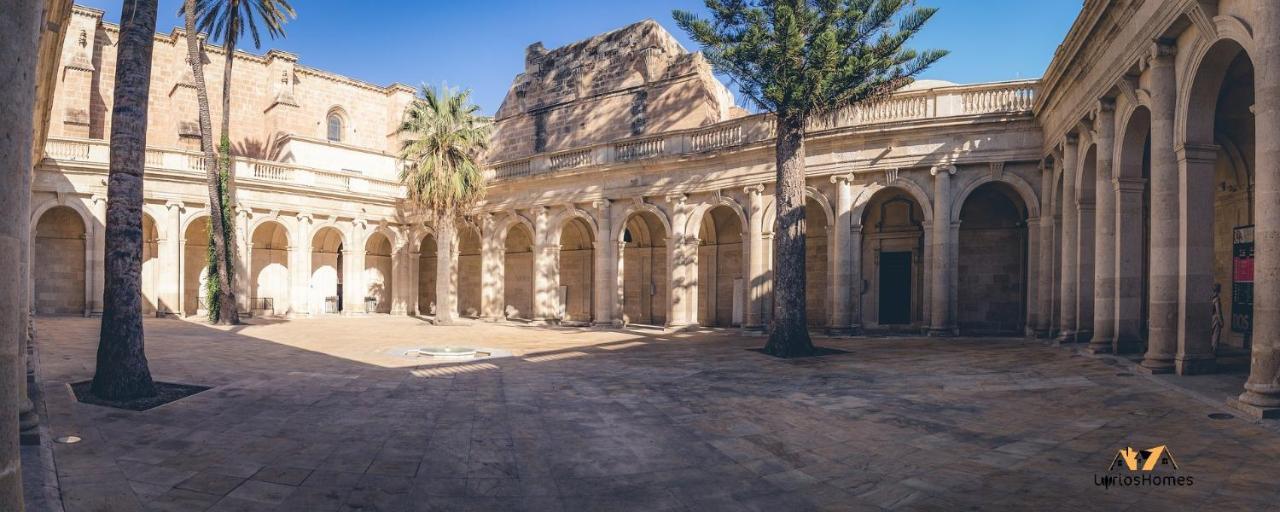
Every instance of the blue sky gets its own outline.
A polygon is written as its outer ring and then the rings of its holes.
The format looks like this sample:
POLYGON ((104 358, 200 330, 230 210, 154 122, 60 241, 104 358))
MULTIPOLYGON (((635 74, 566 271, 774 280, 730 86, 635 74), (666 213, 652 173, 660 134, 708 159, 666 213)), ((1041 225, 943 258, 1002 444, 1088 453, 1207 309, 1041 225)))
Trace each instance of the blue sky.
MULTIPOLYGON (((648 18, 659 21, 690 50, 697 49, 671 20, 671 9, 702 10, 702 0, 590 0, 441 2, 416 0, 292 0, 299 17, 287 26, 287 37, 277 41, 263 40, 263 50, 244 49, 261 53, 273 47, 299 54, 300 63, 382 85, 399 82, 417 86, 422 82, 472 88, 475 100, 487 114, 496 111, 513 77, 522 71, 524 47, 539 40, 549 49, 648 18)), ((968 83, 1040 77, 1081 7, 1083 0, 921 0, 920 4, 940 7, 939 13, 912 43, 917 48, 946 48, 952 53, 921 77, 968 83)), ((175 14, 182 0, 160 0, 158 31, 167 33, 182 20, 175 14)), ((122 0, 78 0, 83 5, 104 10, 108 21, 118 21, 122 0)))

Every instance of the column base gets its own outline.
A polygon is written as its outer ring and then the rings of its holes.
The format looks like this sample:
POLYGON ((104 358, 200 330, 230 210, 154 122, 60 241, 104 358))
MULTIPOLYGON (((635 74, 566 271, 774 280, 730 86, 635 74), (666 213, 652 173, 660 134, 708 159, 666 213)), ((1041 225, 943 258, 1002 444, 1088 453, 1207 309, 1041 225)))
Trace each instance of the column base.
POLYGON ((1093 331, 1089 330, 1078 330, 1075 334, 1074 339, 1074 343, 1091 343, 1093 336, 1093 331))
POLYGON ((1172 359, 1158 359, 1144 358, 1142 362, 1135 369, 1141 373, 1153 375, 1174 373, 1175 365, 1172 359))
POLYGON ((1139 353, 1144 350, 1145 341, 1135 338, 1119 337, 1114 340, 1112 348, 1113 353, 1118 354, 1130 354, 1139 353))
POLYGON ((619 321, 597 321, 590 324, 592 328, 611 329, 622 328, 625 326, 619 321))
POLYGON ((857 336, 861 334, 861 326, 857 325, 852 325, 854 326, 829 327, 826 332, 829 336, 836 337, 846 337, 857 336))
POLYGON ((1198 375, 1215 373, 1217 369, 1217 362, 1215 357, 1211 355, 1207 356, 1185 356, 1178 355, 1175 360, 1175 370, 1178 375, 1198 375))
POLYGON ((1238 398, 1236 399, 1229 399, 1227 403, 1232 408, 1243 413, 1247 416, 1255 420, 1270 419, 1280 419, 1280 407, 1263 407, 1247 403, 1238 398))
POLYGON ((1070 344, 1076 342, 1076 335, 1075 331, 1065 330, 1060 331, 1054 341, 1059 344, 1070 344))
POLYGON ((1111 353, 1113 350, 1114 340, 1105 338, 1093 337, 1085 349, 1085 351, 1091 354, 1104 354, 1111 353))
POLYGON ((930 327, 926 332, 927 337, 951 337, 955 336, 954 330, 947 328, 934 328, 930 327))

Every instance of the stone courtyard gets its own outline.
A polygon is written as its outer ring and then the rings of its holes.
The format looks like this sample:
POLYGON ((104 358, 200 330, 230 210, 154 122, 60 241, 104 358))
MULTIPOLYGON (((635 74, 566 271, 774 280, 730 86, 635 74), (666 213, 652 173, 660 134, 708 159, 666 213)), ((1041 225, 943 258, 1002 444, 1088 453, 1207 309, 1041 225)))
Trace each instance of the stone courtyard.
POLYGON ((189 321, 149 320, 146 325, 150 363, 157 380, 213 386, 211 390, 144 412, 128 412, 77 403, 66 384, 92 377, 97 319, 39 319, 41 382, 51 435, 83 437, 80 443, 53 445, 58 477, 67 511, 178 510, 1041 510, 1266 509, 1280 499, 1274 476, 1280 469, 1280 436, 1271 427, 1237 419, 1209 419, 1224 409, 1194 399, 1158 378, 1131 373, 1126 362, 1081 355, 1075 350, 1017 338, 824 338, 818 344, 846 352, 802 360, 778 360, 753 352, 764 340, 732 331, 597 330, 489 324, 437 328, 415 317, 378 316, 254 322, 227 330, 189 321), (1126 445, 1141 449, 1164 444, 1176 457, 1180 474, 1195 478, 1190 487, 1098 487, 1094 482, 1126 445), (477 346, 509 351, 509 357, 430 365, 396 356, 395 349, 426 343, 477 346))

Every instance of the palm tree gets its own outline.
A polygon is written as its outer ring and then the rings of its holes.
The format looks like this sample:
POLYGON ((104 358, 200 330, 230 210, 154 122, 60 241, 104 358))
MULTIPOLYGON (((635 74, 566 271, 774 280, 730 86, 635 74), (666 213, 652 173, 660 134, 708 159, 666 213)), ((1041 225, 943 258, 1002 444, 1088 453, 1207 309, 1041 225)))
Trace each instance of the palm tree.
POLYGON ((479 114, 479 107, 470 102, 470 90, 460 92, 443 87, 438 89, 423 85, 420 96, 407 109, 398 132, 402 140, 400 156, 404 162, 399 178, 407 191, 407 201, 435 222, 438 231, 437 298, 436 323, 449 323, 457 313, 454 301, 456 286, 456 223, 484 194, 484 180, 481 167, 481 156, 487 148, 493 119, 479 114))
POLYGON ((239 320, 238 309, 233 286, 233 264, 234 244, 234 235, 229 224, 230 217, 227 211, 226 183, 216 163, 218 161, 212 140, 211 115, 207 84, 204 74, 202 53, 200 49, 199 34, 196 28, 196 0, 186 0, 180 12, 184 19, 184 27, 187 34, 187 60, 191 67, 197 95, 201 141, 201 149, 205 160, 210 210, 209 225, 210 241, 208 257, 207 296, 209 302, 206 306, 212 322, 224 324, 236 324, 239 320))
POLYGON ((125 0, 122 10, 111 124, 104 272, 104 304, 94 378, 91 387, 92 394, 111 400, 127 400, 155 395, 156 391, 145 356, 141 298, 142 215, 144 165, 153 43, 156 24, 157 0, 125 0))
MULTIPOLYGON (((224 49, 221 124, 216 171, 210 177, 211 204, 218 204, 222 219, 210 223, 210 272, 217 271, 218 280, 210 278, 209 309, 211 319, 224 324, 234 324, 239 322, 234 286, 234 265, 236 257, 236 243, 229 205, 234 204, 234 175, 232 171, 230 125, 232 75, 235 51, 242 37, 247 34, 251 37, 255 48, 261 48, 260 24, 273 39, 284 36, 284 23, 297 15, 287 0, 186 0, 178 12, 185 17, 192 11, 196 18, 195 24, 199 30, 222 42, 224 49), (215 186, 218 190, 218 198, 213 198, 215 186)), ((201 114, 207 108, 207 88, 201 114)), ((189 34, 195 32, 188 27, 189 34)))
POLYGON ((773 312, 766 352, 779 357, 795 357, 815 353, 807 328, 805 309, 805 129, 808 118, 875 99, 910 83, 921 72, 948 53, 937 49, 919 53, 904 46, 937 11, 932 8, 916 8, 912 0, 705 0, 714 20, 709 22, 687 11, 673 11, 675 22, 703 47, 703 53, 717 70, 732 77, 749 101, 776 116, 776 162, 773 312))

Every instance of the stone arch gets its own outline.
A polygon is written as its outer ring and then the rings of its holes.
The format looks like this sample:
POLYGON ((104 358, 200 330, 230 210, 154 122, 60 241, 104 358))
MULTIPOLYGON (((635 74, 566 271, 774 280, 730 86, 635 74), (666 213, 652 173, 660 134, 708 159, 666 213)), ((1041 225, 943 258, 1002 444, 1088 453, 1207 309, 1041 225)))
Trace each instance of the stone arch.
POLYGON ((1032 205, 1014 185, 1002 180, 987 180, 964 195, 956 221, 960 222, 957 244, 956 316, 961 334, 984 335, 1020 335, 1024 332, 1028 299, 1028 272, 1031 262, 1027 225, 1032 205))
POLYGON ((815 187, 811 186, 806 186, 806 198, 814 200, 821 208, 821 210, 825 217, 825 225, 834 227, 835 223, 834 211, 829 200, 824 193, 815 187))
POLYGON ((91 284, 88 271, 90 267, 90 226, 82 212, 71 206, 63 204, 47 204, 37 210, 39 215, 33 220, 32 229, 31 282, 35 314, 40 315, 89 315, 91 284))
POLYGON ((311 296, 308 302, 313 309, 312 314, 335 314, 343 312, 347 306, 344 302, 342 288, 344 281, 345 251, 349 250, 345 232, 334 223, 329 222, 316 226, 312 233, 311 250, 311 265, 310 290, 311 296))
MULTIPOLYGON (((1212 322, 1210 297, 1218 293, 1224 320, 1242 325, 1251 323, 1252 312, 1248 307, 1236 308, 1229 299, 1234 280, 1233 240, 1238 229, 1245 234, 1253 224, 1256 204, 1253 197, 1252 183, 1257 171, 1257 147, 1256 121, 1252 111, 1259 91, 1252 40, 1246 34, 1234 33, 1229 24, 1219 23, 1219 37, 1212 40, 1200 39, 1188 60, 1175 117, 1175 146, 1179 160, 1180 215, 1208 228, 1182 230, 1179 239, 1179 303, 1187 311, 1180 325, 1179 352, 1210 357, 1213 350, 1208 342, 1212 322)), ((1221 346, 1244 349, 1247 343, 1246 337, 1230 328, 1223 328, 1221 346)))
POLYGON ((254 222, 250 231, 250 262, 249 289, 251 309, 255 315, 275 315, 287 312, 290 304, 290 253, 293 245, 290 231, 284 223, 272 217, 265 217, 254 222))
POLYGON ((1151 113, 1148 106, 1139 103, 1117 117, 1116 151, 1113 163, 1113 173, 1120 190, 1116 204, 1117 212, 1116 245, 1118 257, 1117 261, 1116 302, 1116 339, 1112 348, 1119 354, 1140 351, 1148 334, 1150 267, 1150 229, 1151 207, 1150 189, 1151 151, 1150 143, 1151 113))
POLYGON ((586 211, 579 208, 570 206, 556 213, 548 222, 549 229, 547 237, 546 243, 555 244, 560 242, 564 226, 575 218, 582 220, 590 229, 592 233, 598 232, 598 225, 594 217, 586 211))
POLYGON ((615 227, 611 236, 612 241, 623 242, 623 237, 627 220, 637 213, 646 212, 652 215, 660 221, 662 228, 668 235, 672 233, 671 224, 669 217, 663 209, 656 205, 646 202, 630 202, 625 209, 622 210, 618 217, 619 222, 615 223, 615 227))
POLYGON ((830 206, 819 192, 812 187, 807 187, 805 203, 806 215, 805 244, 806 318, 810 328, 820 328, 830 324, 830 306, 832 302, 834 290, 833 259, 835 254, 830 235, 834 228, 834 216, 830 206))
POLYGON ((385 227, 380 227, 367 234, 363 248, 364 252, 364 288, 365 313, 390 313, 394 294, 394 269, 392 261, 395 248, 395 233, 385 227))
POLYGON ((423 225, 414 235, 414 248, 417 255, 418 275, 418 295, 417 299, 418 315, 434 315, 437 301, 438 247, 439 239, 436 230, 423 225))
POLYGON ((482 311, 482 293, 483 283, 481 278, 483 261, 483 232, 475 223, 467 221, 459 221, 455 223, 457 242, 457 266, 456 270, 457 282, 457 303, 459 316, 478 317, 482 311))
POLYGON ((697 323, 709 326, 729 327, 742 324, 745 320, 747 302, 746 270, 749 254, 748 219, 736 202, 727 202, 722 199, 699 208, 697 237, 699 241, 698 252, 697 323))
POLYGON ((495 228, 495 244, 502 249, 503 257, 501 263, 502 309, 499 313, 501 317, 528 319, 534 319, 535 281, 534 277, 536 256, 536 233, 533 223, 522 216, 512 213, 495 228))
POLYGON ((1002 183, 1007 185, 1016 192, 1027 209, 1027 218, 1036 218, 1040 216, 1040 199, 1034 188, 1024 179, 1018 175, 1003 173, 998 179, 988 174, 980 176, 970 181, 956 196, 952 203, 951 222, 960 221, 960 214, 964 203, 973 192, 980 187, 989 183, 1002 183))
POLYGON ((209 214, 202 209, 190 214, 183 223, 182 242, 182 263, 181 314, 194 315, 207 311, 208 302, 206 282, 208 278, 209 234, 209 214))
POLYGON ((624 211, 619 223, 615 240, 622 245, 620 259, 622 310, 627 322, 648 325, 663 325, 668 321, 669 254, 667 240, 671 233, 670 224, 659 209, 651 205, 634 205, 624 211))
POLYGON ((550 301, 555 307, 554 316, 569 324, 582 324, 594 319, 598 322, 610 320, 598 317, 602 313, 596 310, 594 296, 595 291, 594 284, 597 228, 591 216, 578 209, 570 209, 556 216, 556 222, 551 223, 551 232, 547 243, 558 246, 557 263, 552 271, 554 279, 548 279, 556 285, 556 295, 550 301))
MULTIPOLYGON (((688 217, 685 233, 691 235, 699 233, 706 213, 715 207, 724 206, 736 213, 741 223, 744 239, 751 219, 745 208, 736 200, 730 197, 722 195, 716 195, 708 200, 698 204, 692 208, 688 217)), ((771 208, 772 201, 766 201, 765 211, 771 208)))
POLYGON ((142 238, 143 248, 140 260, 141 286, 142 298, 141 302, 143 314, 154 314, 162 308, 157 286, 161 263, 159 253, 160 241, 164 238, 163 233, 153 215, 144 208, 142 215, 142 238))
POLYGON ((871 183, 858 198, 852 209, 851 218, 860 225, 866 213, 865 208, 870 204, 872 199, 883 190, 899 190, 908 195, 922 210, 922 216, 926 221, 933 218, 932 202, 927 192, 913 181, 904 178, 900 178, 887 184, 871 183))
POLYGON ((921 203, 920 190, 897 185, 905 180, 896 180, 892 186, 873 186, 864 191, 853 211, 853 218, 861 228, 861 274, 865 283, 859 291, 864 295, 861 321, 869 330, 912 330, 926 323, 927 298, 925 294, 928 270, 925 265, 927 224, 930 220, 926 203, 921 203))

